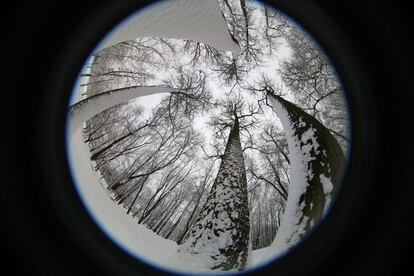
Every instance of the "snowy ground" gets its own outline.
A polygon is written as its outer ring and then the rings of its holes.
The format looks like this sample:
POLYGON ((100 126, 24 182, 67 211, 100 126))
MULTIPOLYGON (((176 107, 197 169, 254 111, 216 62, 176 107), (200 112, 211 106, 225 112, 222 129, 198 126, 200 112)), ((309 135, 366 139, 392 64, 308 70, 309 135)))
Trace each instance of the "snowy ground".
MULTIPOLYGON (((153 265, 170 270, 176 270, 179 272, 198 271, 197 264, 191 256, 183 257, 183 255, 177 255, 177 250, 179 246, 173 241, 169 240, 157 235, 143 225, 136 223, 135 229, 131 229, 135 234, 136 239, 139 239, 141 247, 139 256, 147 262, 153 265)), ((250 268, 253 269, 264 263, 268 259, 266 255, 268 248, 264 248, 252 251, 250 268)), ((120 206, 119 209, 123 209, 120 206)))
MULTIPOLYGON (((135 230, 136 234, 135 233, 136 238, 141 240, 141 244, 144 245, 141 249, 142 251, 140 256, 148 262, 156 266, 159 266, 167 269, 171 269, 180 271, 184 270, 197 271, 193 258, 189 256, 186 258, 182 256, 178 256, 177 253, 178 245, 173 241, 165 239, 159 236, 141 224, 136 224, 135 230)), ((263 260, 266 260, 266 253, 269 248, 263 248, 261 249, 252 251, 250 268, 254 269, 264 263, 263 260)))

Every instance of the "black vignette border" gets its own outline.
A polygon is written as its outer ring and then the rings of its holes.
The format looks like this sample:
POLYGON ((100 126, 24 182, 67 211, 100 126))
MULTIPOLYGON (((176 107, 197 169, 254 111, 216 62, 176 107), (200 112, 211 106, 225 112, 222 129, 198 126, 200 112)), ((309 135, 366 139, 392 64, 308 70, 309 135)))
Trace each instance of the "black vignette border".
MULTIPOLYGON (((110 5, 109 1, 63 1, 59 2, 43 1, 34 3, 27 1, 18 3, 4 4, 2 11, 2 28, 4 32, 5 59, 3 116, 5 123, 6 150, 7 156, 5 172, 1 200, 2 245, 6 252, 5 267, 12 271, 11 275, 35 275, 56 274, 63 275, 110 274, 90 259, 73 240, 67 229, 61 222, 51 202, 48 198, 40 163, 42 152, 37 148, 42 135, 39 131, 40 103, 49 96, 44 88, 49 80, 50 69, 62 50, 62 44, 73 32, 81 21, 89 16, 102 5, 110 5)), ((338 245, 337 250, 307 274, 312 275, 361 275, 368 274, 393 275, 408 268, 408 251, 413 244, 410 233, 412 212, 412 178, 408 175, 413 163, 410 131, 413 127, 411 73, 413 46, 410 39, 413 12, 408 5, 408 1, 394 1, 390 3, 373 3, 354 1, 335 1, 319 0, 313 2, 331 16, 353 43, 369 74, 371 83, 376 93, 372 100, 379 111, 375 116, 379 126, 378 145, 376 149, 380 154, 375 165, 375 189, 371 189, 365 201, 363 211, 356 219, 345 239, 338 245)), ((117 4, 126 8, 132 5, 131 0, 117 4)))

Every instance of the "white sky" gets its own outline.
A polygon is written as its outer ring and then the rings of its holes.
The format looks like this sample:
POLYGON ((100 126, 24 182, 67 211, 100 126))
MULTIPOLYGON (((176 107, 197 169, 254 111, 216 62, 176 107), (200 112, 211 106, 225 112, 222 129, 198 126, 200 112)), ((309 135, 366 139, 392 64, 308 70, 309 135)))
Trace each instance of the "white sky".
MULTIPOLYGON (((281 83, 280 77, 278 73, 279 66, 281 62, 289 58, 290 54, 290 48, 285 44, 281 44, 278 51, 273 51, 273 54, 264 59, 264 64, 250 73, 247 81, 252 83, 259 78, 262 73, 266 74, 278 83, 281 83)), ((198 131, 199 131, 205 136, 204 141, 206 146, 214 141, 211 130, 207 123, 209 119, 209 114, 203 114, 198 114, 194 119, 193 127, 198 131)), ((135 100, 134 103, 141 105, 145 108, 147 115, 150 110, 160 103, 161 99, 167 95, 163 94, 154 94, 147 96, 141 97, 135 100)), ((230 91, 231 86, 222 86, 215 78, 210 76, 208 79, 208 86, 213 98, 216 99, 223 97, 226 92, 230 91)), ((279 124, 278 119, 272 112, 268 112, 263 115, 263 119, 270 120, 277 120, 276 124, 279 124)), ((255 101, 255 98, 246 92, 242 94, 246 101, 255 101)), ((168 73, 164 71, 159 71, 156 77, 162 79, 168 77, 168 73)), ((188 56, 180 55, 179 58, 184 64, 190 60, 188 56)), ((155 86, 157 81, 151 83, 155 86)), ((204 70, 208 72, 208 68, 204 70)), ((288 99, 294 96, 289 96, 288 99)), ((209 73, 213 75, 213 72, 209 73)))

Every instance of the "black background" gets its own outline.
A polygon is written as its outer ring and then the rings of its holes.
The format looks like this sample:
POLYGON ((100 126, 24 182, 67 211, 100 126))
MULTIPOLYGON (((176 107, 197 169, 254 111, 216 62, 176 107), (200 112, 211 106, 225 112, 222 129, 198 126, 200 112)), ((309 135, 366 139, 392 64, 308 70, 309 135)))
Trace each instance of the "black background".
MULTIPOLYGON (((121 254, 115 256, 104 253, 115 249, 96 228, 86 215, 76 216, 64 207, 58 207, 62 193, 75 201, 76 193, 69 187, 56 189, 52 186, 67 175, 63 144, 63 123, 61 119, 66 96, 77 71, 99 37, 115 23, 138 6, 132 1, 85 1, 81 4, 76 1, 29 1, 3 5, 1 10, 2 30, 2 82, 1 87, 2 135, 6 140, 1 148, 8 153, 3 159, 6 163, 1 182, 1 233, 2 271, 10 270, 5 275, 124 275, 136 269, 136 262, 129 257, 121 254), (97 232, 93 240, 79 238, 85 229, 97 232), (72 76, 64 81, 57 81, 54 74, 72 76)), ((320 261, 317 255, 313 265, 286 269, 288 274, 329 275, 400 275, 405 267, 410 271, 408 252, 412 250, 413 191, 412 164, 413 123, 412 52, 414 48, 410 38, 414 34, 410 25, 414 14, 407 1, 394 1, 387 3, 360 1, 326 1, 315 1, 316 5, 332 18, 355 50, 355 56, 361 64, 366 75, 363 82, 373 91, 366 100, 372 107, 370 116, 373 124, 377 126, 364 150, 374 157, 368 160, 366 176, 363 171, 360 176, 366 183, 363 205, 344 229, 344 233, 324 259, 320 261)), ((149 272, 149 268, 141 265, 140 272, 149 272)), ((349 209, 353 204, 353 198, 349 198, 349 209)), ((272 268, 262 271, 270 274, 272 268)), ((83 210, 79 203, 76 210, 83 210)))

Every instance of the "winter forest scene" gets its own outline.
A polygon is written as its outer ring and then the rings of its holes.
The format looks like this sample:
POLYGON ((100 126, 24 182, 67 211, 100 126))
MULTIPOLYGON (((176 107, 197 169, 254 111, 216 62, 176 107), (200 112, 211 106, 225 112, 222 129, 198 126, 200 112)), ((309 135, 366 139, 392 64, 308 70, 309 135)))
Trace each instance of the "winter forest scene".
POLYGON ((350 125, 345 95, 335 71, 327 56, 311 36, 294 21, 273 7, 259 2, 242 0, 170 0, 150 5, 129 17, 104 38, 94 50, 80 73, 68 109, 67 151, 76 188, 87 210, 106 235, 128 253, 156 267, 179 273, 211 273, 242 272, 267 263, 297 244, 322 220, 340 187, 350 146, 350 125))

